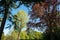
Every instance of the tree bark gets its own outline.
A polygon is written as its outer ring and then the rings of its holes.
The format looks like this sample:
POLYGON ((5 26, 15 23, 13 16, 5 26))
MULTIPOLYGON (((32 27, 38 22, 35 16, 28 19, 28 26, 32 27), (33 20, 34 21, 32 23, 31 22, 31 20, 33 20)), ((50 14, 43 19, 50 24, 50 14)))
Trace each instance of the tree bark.
POLYGON ((19 26, 18 35, 18 39, 16 40, 20 40, 20 38, 21 26, 20 22, 19 21, 19 26))
POLYGON ((20 30, 18 34, 18 39, 16 40, 20 40, 20 30))
POLYGON ((4 28, 7 16, 9 9, 9 5, 6 4, 6 0, 5 3, 4 9, 5 8, 4 12, 4 16, 1 24, 0 31, 0 40, 1 40, 2 35, 4 28))

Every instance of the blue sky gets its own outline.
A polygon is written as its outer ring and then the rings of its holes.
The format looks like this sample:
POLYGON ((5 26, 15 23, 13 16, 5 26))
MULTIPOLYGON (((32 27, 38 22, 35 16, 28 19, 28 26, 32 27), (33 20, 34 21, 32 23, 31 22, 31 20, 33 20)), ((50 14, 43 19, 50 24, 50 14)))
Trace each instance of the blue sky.
POLYGON ((12 11, 11 11, 13 15, 20 11, 20 10, 24 10, 27 14, 28 12, 28 8, 26 6, 25 7, 23 3, 19 8, 15 9, 12 8, 12 11))
MULTIPOLYGON (((17 9, 13 9, 13 7, 11 12, 13 16, 14 15, 21 10, 24 10, 28 15, 28 8, 26 6, 22 5, 18 8, 17 9)), ((11 27, 10 31, 9 28, 5 29, 4 27, 4 34, 6 35, 12 32, 11 29, 12 31, 13 27, 11 27)), ((10 20, 6 20, 5 28, 6 26, 7 28, 8 24, 11 24, 13 26, 10 21, 9 23, 9 21, 10 20)), ((26 28, 23 28, 24 31, 26 28)))
MULTIPOLYGON (((21 10, 24 10, 28 15, 28 11, 29 11, 27 7, 23 5, 22 4, 19 8, 15 9, 12 8, 11 14, 12 13, 14 15, 21 10)), ((13 26, 10 30, 8 29, 4 29, 4 31, 5 35, 9 33, 10 33, 10 32, 13 28, 13 26)), ((6 24, 11 24, 7 19, 5 26, 5 27, 9 26, 6 24)), ((60 11, 60 4, 58 7, 57 5, 57 10, 60 11)), ((36 29, 35 28, 35 30, 36 30, 36 29)))

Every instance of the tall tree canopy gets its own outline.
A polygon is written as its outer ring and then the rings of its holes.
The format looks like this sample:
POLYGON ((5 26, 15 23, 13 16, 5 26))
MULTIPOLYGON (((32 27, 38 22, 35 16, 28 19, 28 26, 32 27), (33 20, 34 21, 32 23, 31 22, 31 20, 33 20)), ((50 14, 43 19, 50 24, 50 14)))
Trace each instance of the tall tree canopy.
POLYGON ((27 13, 23 10, 20 10, 15 16, 14 14, 14 19, 15 17, 14 22, 16 22, 16 26, 23 28, 23 27, 27 27, 27 22, 29 21, 29 17, 27 13), (20 26, 19 24, 20 21, 20 26))
MULTIPOLYGON (((35 23, 29 22, 29 26, 32 26, 30 25, 37 27, 37 26, 41 27, 42 25, 43 23, 43 25, 46 24, 45 27, 47 24, 48 28, 46 29, 49 29, 48 33, 53 34, 51 33, 55 31, 54 29, 51 29, 56 26, 58 25, 56 24, 60 25, 60 21, 57 20, 60 20, 60 17, 59 19, 60 16, 58 16, 57 15, 56 10, 56 6, 58 3, 58 1, 56 0, 28 0, 30 1, 26 0, 8 0, 10 1, 6 0, 1 0, 0 3, 0 10, 1 8, 0 13, 3 13, 4 15, 1 25, 0 30, 1 30, 0 33, 0 40, 3 32, 4 27, 8 14, 11 14, 10 10, 12 9, 10 8, 17 8, 22 4, 24 4, 29 7, 32 3, 34 4, 32 8, 33 9, 32 12, 29 12, 33 15, 31 17, 32 19, 39 18, 40 18, 41 21, 37 23, 35 23), (19 2, 19 5, 16 5, 16 2, 19 2), (51 8, 52 5, 52 10, 51 8), (52 30, 53 30, 54 31, 52 31, 52 30)), ((52 35, 49 35, 50 38, 52 35)))
POLYGON ((25 4, 27 6, 31 4, 29 3, 33 3, 34 1, 34 3, 39 2, 44 0, 37 0, 39 1, 35 0, 28 0, 30 1, 26 0, 8 0, 10 1, 6 0, 0 0, 0 9, 1 9, 0 12, 1 13, 5 14, 4 15, 0 29, 1 30, 0 33, 0 40, 3 32, 3 31, 6 20, 8 14, 11 13, 11 11, 10 13, 11 8, 18 8, 21 4, 25 4), (16 5, 16 2, 19 2, 19 5, 16 5), (2 7, 3 8, 1 8, 1 7, 2 7))
POLYGON ((58 26, 56 25, 59 24, 60 25, 58 21, 59 20, 60 20, 59 16, 56 15, 58 15, 56 7, 58 3, 59 4, 57 1, 58 0, 45 0, 44 2, 36 3, 32 6, 32 11, 30 11, 30 17, 32 21, 31 20, 28 24, 29 26, 33 26, 37 28, 37 27, 41 28, 47 26, 46 32, 48 35, 46 36, 48 36, 46 40, 53 40, 55 39, 51 37, 57 37, 52 35, 55 35, 53 34, 57 29, 58 26), (34 19, 38 19, 39 17, 39 22, 35 22, 38 21, 34 19), (44 26, 43 27, 43 25, 44 25, 44 26))
POLYGON ((29 20, 29 18, 27 14, 24 10, 20 10, 15 16, 15 21, 14 19, 15 23, 15 27, 17 31, 18 29, 18 40, 19 40, 19 36, 22 28, 25 27, 27 27, 27 23, 29 20))

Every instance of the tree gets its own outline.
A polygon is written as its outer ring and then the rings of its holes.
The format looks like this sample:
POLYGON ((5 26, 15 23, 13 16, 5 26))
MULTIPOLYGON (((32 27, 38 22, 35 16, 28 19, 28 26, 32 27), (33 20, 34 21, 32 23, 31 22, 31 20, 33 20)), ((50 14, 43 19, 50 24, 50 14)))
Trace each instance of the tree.
POLYGON ((26 0, 27 1, 23 0, 8 0, 10 1, 6 0, 0 0, 0 7, 4 7, 2 8, 0 8, 1 9, 3 10, 0 10, 0 13, 3 13, 4 15, 2 22, 0 29, 1 30, 0 33, 0 40, 3 32, 4 27, 7 17, 8 13, 12 13, 8 10, 11 8, 17 8, 22 4, 26 4, 24 5, 29 6, 27 5, 33 2, 37 2, 36 1, 38 2, 43 0, 37 0, 39 1, 35 0, 37 1, 33 0, 28 0, 30 1, 26 0), (18 3, 19 1, 19 5, 15 5, 17 1, 18 3))
POLYGON ((4 33, 1 40, 17 40, 17 35, 18 33, 14 31, 13 31, 11 35, 6 35, 5 37, 4 33))
POLYGON ((0 27, 1 25, 2 17, 1 19, 0 17, 0 27))
POLYGON ((18 40, 20 40, 20 36, 19 36, 22 28, 25 27, 27 27, 27 23, 29 20, 29 18, 27 14, 25 14, 27 13, 22 10, 15 15, 17 20, 15 21, 16 23, 16 27, 18 30, 18 40))
POLYGON ((26 32, 27 30, 27 35, 29 36, 29 40, 35 40, 33 39, 39 40, 43 40, 43 33, 35 31, 30 28, 28 33, 27 29, 26 32))
POLYGON ((29 39, 29 34, 28 36, 26 31, 21 31, 20 34, 20 39, 22 40, 23 39, 24 40, 29 39))
POLYGON ((30 25, 28 26, 33 26, 37 28, 38 27, 41 29, 42 28, 46 26, 47 26, 46 33, 47 35, 48 33, 47 37, 49 37, 45 40, 54 40, 54 38, 53 34, 54 36, 53 31, 54 33, 57 28, 57 24, 60 24, 57 22, 57 18, 59 21, 60 19, 57 15, 56 11, 56 7, 57 3, 56 0, 45 0, 44 2, 40 2, 39 4, 39 2, 33 5, 32 7, 32 11, 30 13, 30 17, 32 21, 31 20, 28 24, 30 25), (39 17, 39 22, 35 22, 38 21, 35 19, 38 19, 39 17), (52 5, 52 9, 50 8, 52 5), (44 26, 43 27, 43 25, 44 25, 44 26))

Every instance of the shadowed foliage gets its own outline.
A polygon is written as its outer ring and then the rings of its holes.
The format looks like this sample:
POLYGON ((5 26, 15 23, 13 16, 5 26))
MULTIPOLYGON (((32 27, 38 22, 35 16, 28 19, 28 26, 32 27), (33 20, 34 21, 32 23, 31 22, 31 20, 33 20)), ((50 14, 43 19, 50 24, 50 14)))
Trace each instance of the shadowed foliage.
MULTIPOLYGON (((3 13, 4 15, 1 25, 0 30, 1 30, 0 33, 0 40, 3 32, 4 27, 7 17, 7 16, 10 12, 10 14, 12 13, 8 10, 11 10, 11 8, 18 8, 21 4, 25 4, 26 6, 29 6, 27 5, 26 4, 30 4, 32 2, 36 2, 37 0, 36 1, 32 0, 27 1, 29 0, 8 0, 10 1, 6 0, 0 0, 0 7, 4 7, 2 8, 0 8, 1 9, 3 10, 0 10, 0 13, 3 13), (19 5, 16 5, 16 2, 19 2, 19 5)), ((38 1, 39 1, 40 0, 38 0, 38 1)), ((43 0, 41 0, 41 1, 42 1, 43 0)))

